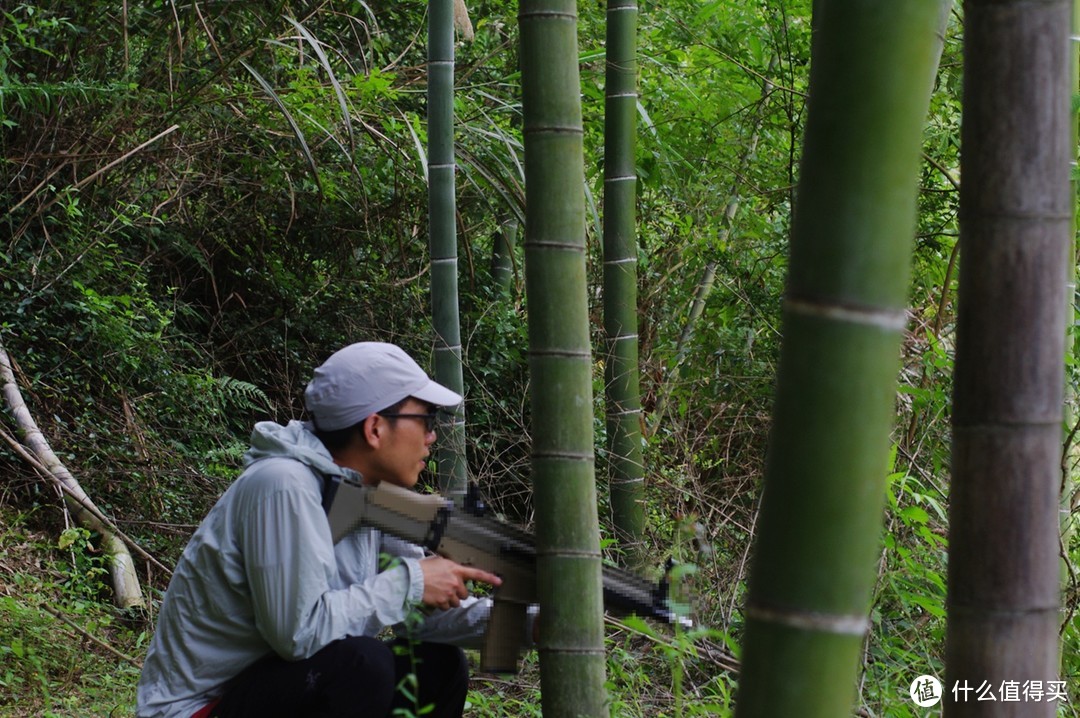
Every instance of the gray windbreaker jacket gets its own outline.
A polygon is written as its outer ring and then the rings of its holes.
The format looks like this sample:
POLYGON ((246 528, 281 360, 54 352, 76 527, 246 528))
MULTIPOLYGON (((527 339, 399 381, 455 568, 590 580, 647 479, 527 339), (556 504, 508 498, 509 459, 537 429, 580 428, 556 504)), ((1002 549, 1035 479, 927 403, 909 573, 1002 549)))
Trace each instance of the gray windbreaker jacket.
MULTIPOLYGON (((329 453, 304 423, 294 421, 284 426, 268 421, 255 425, 245 471, 225 492, 196 531, 179 560, 165 596, 138 686, 136 715, 140 718, 188 718, 220 693, 224 682, 270 651, 292 660, 306 659, 331 642, 347 636, 374 636, 386 627, 400 624, 423 595, 422 549, 367 528, 356 531, 334 546, 321 502, 323 475, 356 474, 334 463, 329 453), (392 567, 379 572, 380 552, 399 558, 392 567)), ((430 613, 415 637, 469 647, 478 647, 490 609, 490 600, 469 598, 459 608, 430 613)))

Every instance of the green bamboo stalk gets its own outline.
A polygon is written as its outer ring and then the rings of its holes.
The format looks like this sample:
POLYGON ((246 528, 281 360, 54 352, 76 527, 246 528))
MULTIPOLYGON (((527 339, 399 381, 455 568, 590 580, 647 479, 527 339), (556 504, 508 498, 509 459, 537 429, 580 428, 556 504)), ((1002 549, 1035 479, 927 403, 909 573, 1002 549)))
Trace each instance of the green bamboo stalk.
POLYGON ((784 307, 784 333, 761 513, 746 609, 746 631, 736 714, 739 718, 789 716, 808 718, 850 716, 878 553, 890 432, 910 270, 922 129, 939 49, 936 31, 943 0, 900 2, 816 1, 807 130, 791 239, 791 260, 784 307))
POLYGON ((547 718, 607 716, 601 572, 593 448, 592 365, 587 308, 583 139, 578 61, 576 4, 573 0, 522 0, 519 6, 526 184, 525 275, 528 315, 533 484, 535 493, 538 583, 541 615, 539 645, 543 713, 547 718))
MULTIPOLYGON (((453 126, 454 61, 454 0, 430 0, 428 34, 428 154, 429 238, 431 261, 431 295, 434 336, 434 379, 464 396, 458 291, 455 170, 453 126)), ((468 481, 465 453, 465 409, 463 403, 444 419, 440 419, 440 439, 436 451, 440 490, 450 497, 464 496, 468 481)))
POLYGON ((518 223, 516 219, 511 216, 503 219, 493 238, 493 243, 490 268, 492 285, 500 296, 508 296, 511 292, 514 275, 514 251, 517 243, 518 223))
POLYGON ((637 0, 610 0, 607 11, 603 245, 604 255, 604 319, 607 348, 605 371, 607 443, 609 466, 609 490, 614 530, 627 565, 639 568, 644 563, 645 504, 639 363, 637 288, 636 181, 635 159, 637 103, 636 80, 637 0))
POLYGON ((1004 682, 1052 681, 1056 678, 1059 598, 1058 521, 1063 407, 1065 296, 1072 216, 1069 165, 1075 154, 1069 129, 1071 0, 966 0, 964 7, 964 72, 960 210, 961 254, 953 410, 952 474, 947 612, 945 716, 1056 716, 1056 703, 1045 701, 976 701, 979 689, 985 682, 996 695, 1004 682))

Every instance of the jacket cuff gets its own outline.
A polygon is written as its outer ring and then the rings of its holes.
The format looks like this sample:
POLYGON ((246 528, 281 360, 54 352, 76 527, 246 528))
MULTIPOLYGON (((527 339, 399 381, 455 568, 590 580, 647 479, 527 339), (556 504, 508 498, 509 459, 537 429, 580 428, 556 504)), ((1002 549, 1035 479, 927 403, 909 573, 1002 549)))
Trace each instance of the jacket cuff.
POLYGON ((400 560, 407 573, 408 589, 405 599, 406 607, 421 605, 424 591, 424 583, 423 572, 419 564, 419 559, 408 557, 401 557, 400 560))

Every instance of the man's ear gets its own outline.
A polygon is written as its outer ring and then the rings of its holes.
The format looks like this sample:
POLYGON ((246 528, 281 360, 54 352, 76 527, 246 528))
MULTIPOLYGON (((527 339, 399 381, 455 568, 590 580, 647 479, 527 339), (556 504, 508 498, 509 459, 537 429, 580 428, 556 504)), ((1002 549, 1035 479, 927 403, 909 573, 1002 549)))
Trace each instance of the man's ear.
POLYGON ((362 430, 365 441, 372 448, 378 448, 380 442, 385 433, 387 427, 387 423, 385 419, 377 414, 372 414, 365 419, 362 423, 362 430))

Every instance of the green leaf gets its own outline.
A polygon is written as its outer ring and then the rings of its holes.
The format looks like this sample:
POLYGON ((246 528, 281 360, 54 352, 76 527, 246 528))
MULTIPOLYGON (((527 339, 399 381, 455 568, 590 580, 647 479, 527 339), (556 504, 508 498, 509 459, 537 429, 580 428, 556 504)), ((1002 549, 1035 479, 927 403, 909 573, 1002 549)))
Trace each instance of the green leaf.
POLYGON ((80 539, 81 535, 80 529, 72 527, 67 529, 62 532, 58 540, 58 548, 62 549, 66 549, 76 543, 80 539))
POLYGON ((929 519, 929 514, 922 508, 916 506, 912 506, 901 510, 900 515, 906 524, 910 525, 914 523, 923 524, 927 523, 929 519))

